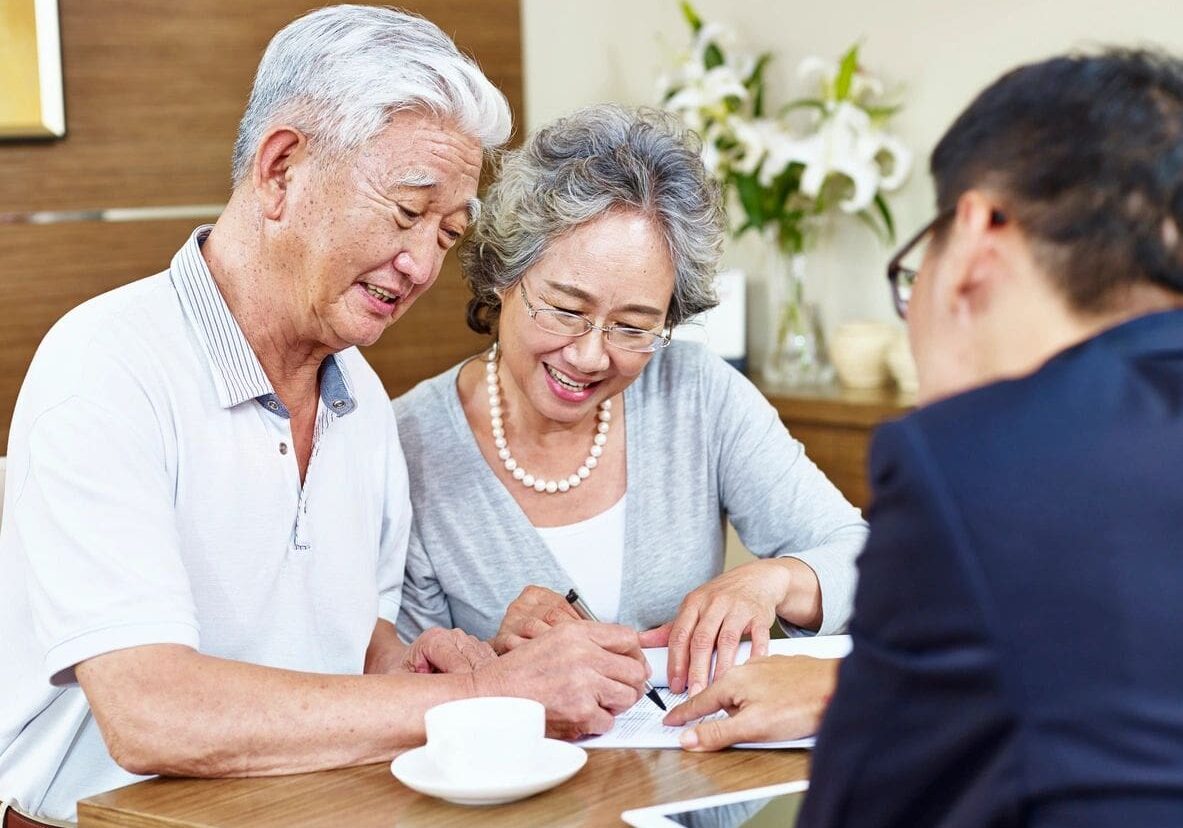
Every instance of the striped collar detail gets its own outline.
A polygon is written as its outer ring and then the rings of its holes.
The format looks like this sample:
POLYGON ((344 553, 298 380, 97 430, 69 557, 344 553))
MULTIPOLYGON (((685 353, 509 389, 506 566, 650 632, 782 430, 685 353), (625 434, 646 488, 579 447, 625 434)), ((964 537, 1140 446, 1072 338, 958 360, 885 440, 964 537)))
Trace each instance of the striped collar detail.
MULTIPOLYGON (((206 355, 222 408, 230 408, 250 400, 256 400, 268 411, 285 419, 290 418, 289 412, 277 396, 257 357, 224 299, 201 253, 201 246, 212 229, 212 224, 197 228, 171 261, 170 276, 185 313, 206 355)), ((319 373, 320 396, 325 407, 337 416, 344 416, 357 408, 344 363, 331 354, 322 364, 319 373)))

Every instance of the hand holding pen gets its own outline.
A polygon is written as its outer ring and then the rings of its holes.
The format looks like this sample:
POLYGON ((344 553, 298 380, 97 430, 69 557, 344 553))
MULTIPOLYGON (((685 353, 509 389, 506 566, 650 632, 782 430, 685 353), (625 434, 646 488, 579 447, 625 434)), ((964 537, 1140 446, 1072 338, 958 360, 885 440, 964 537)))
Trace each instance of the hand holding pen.
MULTIPOLYGON (((595 622, 599 621, 591 610, 580 597, 573 587, 567 593, 566 600, 582 619, 595 622)), ((667 708, 656 689, 647 680, 644 685, 645 695, 661 709, 666 712, 667 708)))

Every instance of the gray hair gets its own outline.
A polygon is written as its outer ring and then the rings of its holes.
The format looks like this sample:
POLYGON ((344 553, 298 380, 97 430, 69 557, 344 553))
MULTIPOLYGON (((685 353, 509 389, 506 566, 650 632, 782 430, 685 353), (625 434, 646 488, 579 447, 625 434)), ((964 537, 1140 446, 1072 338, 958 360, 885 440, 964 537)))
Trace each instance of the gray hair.
POLYGON ((670 114, 649 108, 629 109, 614 104, 583 108, 540 129, 521 147, 504 153, 499 177, 486 193, 483 211, 459 251, 465 278, 473 295, 468 306, 467 323, 476 333, 493 333, 500 308, 499 294, 515 286, 556 240, 577 227, 615 210, 636 211, 650 217, 664 236, 675 268, 675 284, 666 320, 672 326, 717 304, 714 281, 723 243, 724 223, 719 186, 708 176, 700 158, 698 139, 670 114))
POLYGON ((387 7, 341 5, 318 9, 290 23, 273 37, 260 63, 245 113, 240 123, 232 160, 233 184, 238 185, 248 178, 254 154, 267 129, 283 121, 306 132, 319 150, 337 159, 358 148, 385 128, 394 112, 418 108, 455 122, 461 132, 476 139, 486 148, 502 145, 511 133, 511 113, 505 96, 485 77, 473 60, 460 53, 454 43, 436 25, 421 17, 387 7))

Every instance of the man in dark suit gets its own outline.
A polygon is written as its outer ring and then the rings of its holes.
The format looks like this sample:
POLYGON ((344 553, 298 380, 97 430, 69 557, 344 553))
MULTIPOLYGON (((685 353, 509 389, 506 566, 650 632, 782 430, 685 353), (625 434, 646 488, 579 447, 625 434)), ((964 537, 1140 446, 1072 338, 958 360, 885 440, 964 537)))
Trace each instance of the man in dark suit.
MULTIPOLYGON (((1094 56, 1058 58, 1012 71, 982 93, 949 129, 931 157, 939 216, 896 257, 889 268, 899 311, 906 314, 921 381, 921 409, 877 433, 870 460, 875 494, 851 630, 854 642, 820 732, 801 826, 1107 826, 1183 826, 1183 637, 1177 615, 1183 600, 1183 310, 1183 64, 1160 54, 1113 51, 1094 56)), ((793 662, 764 661, 726 676, 722 703, 750 721, 789 721, 771 700, 775 691, 788 709, 793 662)))

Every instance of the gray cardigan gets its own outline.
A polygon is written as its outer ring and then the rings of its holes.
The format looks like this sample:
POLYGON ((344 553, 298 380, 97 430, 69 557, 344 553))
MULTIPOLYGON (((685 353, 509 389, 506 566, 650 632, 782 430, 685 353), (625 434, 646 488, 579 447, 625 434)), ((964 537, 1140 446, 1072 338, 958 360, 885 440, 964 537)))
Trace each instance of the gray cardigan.
MULTIPOLYGON (((868 532, 860 514, 805 455, 802 446, 789 435, 772 406, 744 376, 697 344, 676 342, 656 355, 624 393, 627 427, 626 541, 619 622, 643 630, 672 619, 684 595, 723 571, 725 520, 730 519, 747 548, 761 557, 794 555, 812 567, 820 579, 823 608, 822 635, 843 631, 849 618, 856 576, 854 563, 868 532)), ((431 626, 458 627, 484 640, 494 636, 508 604, 528 585, 537 584, 564 593, 573 585, 518 505, 483 458, 463 412, 456 385, 458 365, 392 401, 410 474, 413 517, 398 630, 407 641, 431 626)))

